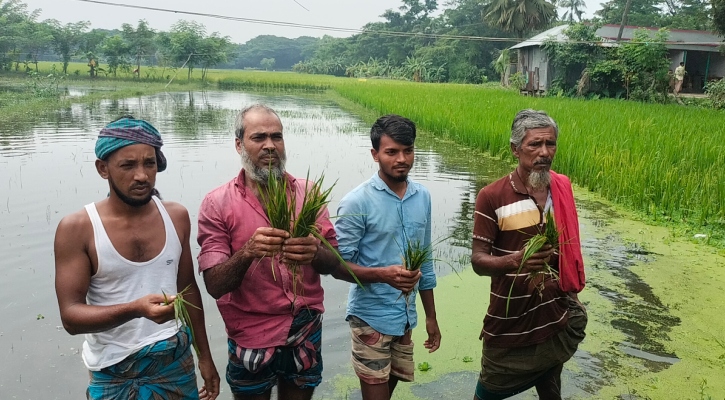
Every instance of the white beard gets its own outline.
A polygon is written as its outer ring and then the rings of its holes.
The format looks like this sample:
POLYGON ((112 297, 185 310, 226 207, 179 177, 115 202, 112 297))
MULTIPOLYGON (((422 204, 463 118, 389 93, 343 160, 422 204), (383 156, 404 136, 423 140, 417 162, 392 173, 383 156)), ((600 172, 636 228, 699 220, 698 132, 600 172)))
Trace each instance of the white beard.
POLYGON ((278 152, 279 160, 279 165, 276 166, 272 165, 271 168, 261 168, 255 165, 251 160, 246 150, 243 147, 240 157, 243 169, 245 170, 247 177, 264 186, 267 184, 271 170, 274 178, 279 179, 285 174, 286 156, 284 152, 280 154, 278 152))
POLYGON ((549 170, 535 170, 530 173, 528 178, 528 182, 529 186, 535 190, 545 189, 549 187, 551 182, 551 176, 549 170))

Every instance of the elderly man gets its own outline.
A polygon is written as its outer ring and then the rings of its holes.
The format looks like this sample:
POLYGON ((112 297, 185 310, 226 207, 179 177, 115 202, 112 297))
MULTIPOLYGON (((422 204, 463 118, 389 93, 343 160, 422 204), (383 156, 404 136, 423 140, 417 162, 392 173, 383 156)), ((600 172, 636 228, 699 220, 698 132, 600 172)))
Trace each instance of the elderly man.
MULTIPOLYGON (((288 191, 302 200, 309 185, 305 180, 295 178, 285 171, 286 154, 281 120, 274 110, 259 103, 245 108, 238 114, 235 125, 235 143, 243 167, 236 178, 209 193, 200 206, 198 241, 200 245, 199 264, 208 291, 215 299, 227 329, 229 356, 226 377, 236 400, 270 399, 273 386, 278 385, 278 398, 286 400, 310 400, 315 388, 320 384, 322 370, 321 341, 323 305, 323 290, 320 284, 320 274, 333 274, 338 278, 353 281, 352 275, 338 260, 337 255, 313 237, 291 238, 286 230, 272 228, 263 205, 269 179, 286 180, 288 191), (296 265, 296 274, 287 266, 296 265)), ((399 269, 386 268, 371 275, 353 265, 349 267, 362 282, 384 281, 406 290, 411 290, 418 278, 415 274, 400 273, 399 269)), ((317 220, 318 231, 333 247, 337 246, 336 236, 327 210, 323 209, 317 220)), ((298 212, 301 205, 299 199, 296 203, 298 212)))
POLYGON ((549 170, 557 150, 558 128, 554 120, 542 111, 524 110, 517 114, 513 122, 510 141, 513 154, 518 160, 518 166, 513 172, 482 189, 479 193, 476 202, 471 260, 475 273, 491 277, 490 302, 480 338, 484 340, 482 368, 473 400, 504 399, 535 386, 540 399, 560 399, 562 365, 573 355, 584 336, 587 320, 586 313, 577 296, 585 284, 577 217, 571 185, 568 178, 549 170), (529 238, 544 231, 547 213, 552 213, 560 235, 558 248, 546 245, 528 259, 523 261, 523 247, 529 238))
POLYGON ((187 210, 177 203, 160 201, 154 187, 157 173, 166 169, 166 161, 160 149, 162 142, 159 132, 146 121, 124 116, 103 128, 96 143, 96 168, 100 176, 108 181, 110 193, 108 198, 88 205, 82 210, 63 218, 57 229, 55 243, 56 291, 63 325, 70 334, 86 334, 81 356, 91 373, 87 395, 88 399, 215 399, 219 392, 219 378, 213 362, 207 341, 200 292, 195 282, 190 246, 190 223, 187 210), (188 329, 181 329, 174 319, 173 295, 186 288, 185 299, 200 308, 188 307, 194 334, 192 339, 188 329), (194 362, 190 347, 193 341, 198 353, 200 371, 205 384, 197 393, 194 362))

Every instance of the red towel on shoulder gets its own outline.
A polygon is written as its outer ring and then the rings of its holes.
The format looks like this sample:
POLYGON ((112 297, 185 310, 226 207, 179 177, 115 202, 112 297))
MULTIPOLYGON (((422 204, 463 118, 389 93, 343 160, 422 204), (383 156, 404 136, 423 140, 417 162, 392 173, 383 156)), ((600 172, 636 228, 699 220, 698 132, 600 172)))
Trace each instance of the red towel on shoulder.
POLYGON ((551 182, 550 186, 554 211, 554 218, 560 235, 559 260, 559 284, 562 291, 579 293, 585 286, 585 277, 583 260, 582 256, 578 220, 571 183, 567 176, 551 172, 551 182))

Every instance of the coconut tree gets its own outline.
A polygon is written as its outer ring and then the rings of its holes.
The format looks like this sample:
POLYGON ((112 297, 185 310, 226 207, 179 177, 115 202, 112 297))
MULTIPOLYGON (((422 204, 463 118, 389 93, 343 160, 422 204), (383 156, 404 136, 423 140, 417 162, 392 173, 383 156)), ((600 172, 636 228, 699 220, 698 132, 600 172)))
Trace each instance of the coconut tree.
POLYGON ((561 0, 560 6, 567 9, 567 10, 564 14, 562 19, 570 23, 574 23, 575 16, 580 23, 584 12, 582 9, 587 7, 584 0, 561 0))
POLYGON ((552 23, 557 16, 556 8, 554 4, 545 0, 491 0, 484 10, 484 20, 493 26, 514 34, 519 38, 524 39, 525 35, 532 31, 545 29, 552 23))

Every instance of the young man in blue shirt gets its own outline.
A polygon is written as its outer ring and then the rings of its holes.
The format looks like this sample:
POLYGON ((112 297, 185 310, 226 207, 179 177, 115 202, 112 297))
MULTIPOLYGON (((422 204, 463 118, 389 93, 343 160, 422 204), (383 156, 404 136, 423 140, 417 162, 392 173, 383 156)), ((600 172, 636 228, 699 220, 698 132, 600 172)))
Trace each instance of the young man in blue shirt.
POLYGON ((431 201, 429 192, 424 186, 407 178, 414 161, 414 143, 417 129, 412 121, 397 115, 387 115, 378 119, 371 128, 372 154, 380 169, 373 177, 350 192, 340 201, 335 229, 337 233, 340 253, 362 282, 381 282, 365 284, 361 287, 351 284, 346 315, 351 327, 353 367, 360 380, 363 400, 389 400, 398 381, 411 382, 414 377, 412 330, 417 325, 416 292, 419 292, 426 316, 425 324, 428 335, 424 345, 431 353, 439 348, 441 336, 436 317, 433 288, 437 285, 432 260, 427 261, 418 272, 407 271, 401 266, 403 249, 407 244, 419 242, 422 247, 431 250, 431 201), (395 273, 403 279, 419 279, 417 286, 408 291, 382 276, 395 273))

